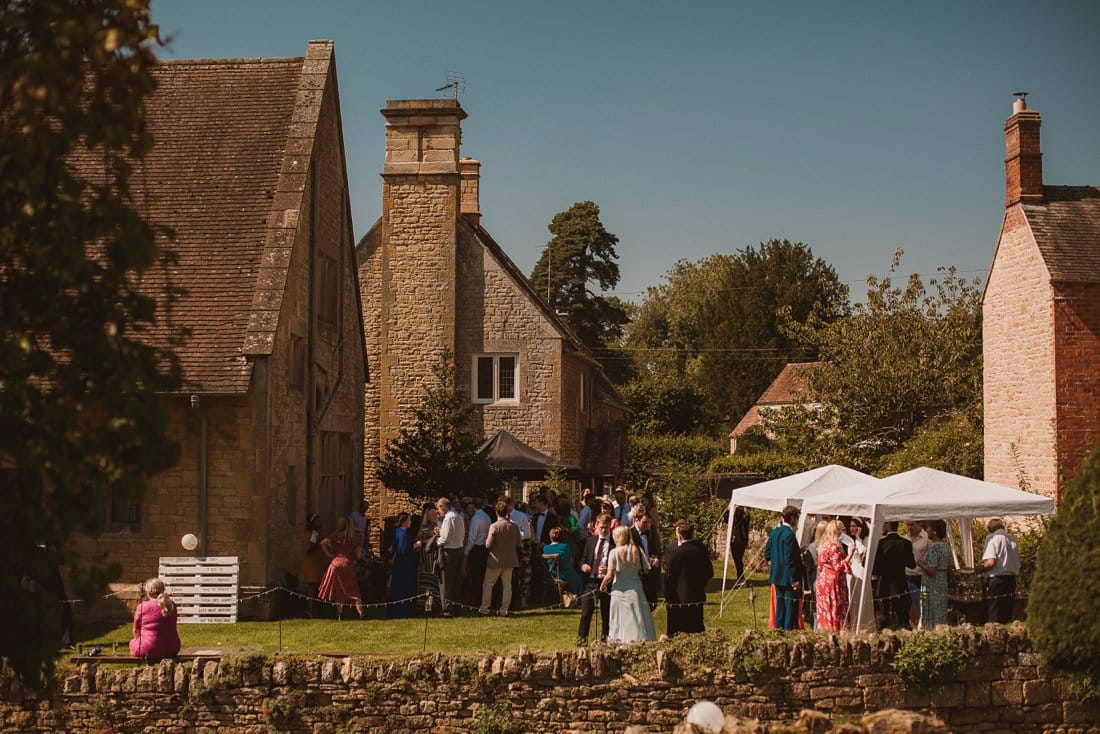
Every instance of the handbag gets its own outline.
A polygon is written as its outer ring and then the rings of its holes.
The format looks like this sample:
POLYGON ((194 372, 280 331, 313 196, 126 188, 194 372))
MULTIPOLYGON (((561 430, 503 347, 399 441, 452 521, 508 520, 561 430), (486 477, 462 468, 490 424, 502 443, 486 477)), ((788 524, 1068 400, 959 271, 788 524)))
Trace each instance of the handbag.
POLYGON ((572 608, 578 604, 578 596, 568 591, 563 591, 561 595, 562 606, 567 609, 572 608))

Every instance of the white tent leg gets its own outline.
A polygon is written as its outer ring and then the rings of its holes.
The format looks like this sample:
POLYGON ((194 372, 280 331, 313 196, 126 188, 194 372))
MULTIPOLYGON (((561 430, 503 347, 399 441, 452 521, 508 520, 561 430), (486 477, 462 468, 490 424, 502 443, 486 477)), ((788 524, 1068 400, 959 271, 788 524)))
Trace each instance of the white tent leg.
POLYGON ((730 558, 730 547, 732 536, 732 524, 735 508, 731 500, 728 510, 727 529, 723 555, 723 572, 721 590, 719 615, 717 616, 721 617, 724 611, 724 606, 726 595, 726 585, 728 574, 728 569, 730 558))
POLYGON ((962 547, 963 561, 966 568, 974 568, 974 554, 972 530, 971 524, 973 519, 969 517, 959 518, 960 530, 960 542, 962 547))
POLYGON ((865 568, 865 577, 861 586, 859 604, 856 625, 856 631, 875 631, 876 627, 873 604, 873 585, 871 579, 878 544, 881 537, 883 524, 877 506, 872 511, 871 520, 867 542, 868 547, 865 568))
POLYGON ((959 555, 956 551, 955 544, 951 527, 951 523, 948 519, 945 523, 947 531, 947 536, 945 539, 951 551, 953 559, 954 566, 957 570, 960 566, 960 562, 959 555))

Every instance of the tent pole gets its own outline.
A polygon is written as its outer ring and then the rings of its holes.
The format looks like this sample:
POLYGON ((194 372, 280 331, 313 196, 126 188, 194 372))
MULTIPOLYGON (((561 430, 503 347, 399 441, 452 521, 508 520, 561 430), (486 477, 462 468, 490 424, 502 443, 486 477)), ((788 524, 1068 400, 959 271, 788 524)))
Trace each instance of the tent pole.
POLYGON ((974 568, 975 564, 974 557, 973 539, 971 523, 973 518, 967 517, 959 518, 960 530, 960 542, 962 549, 963 561, 966 568, 974 568))
POLYGON ((726 586, 730 556, 730 545, 732 537, 732 521, 735 506, 734 506, 732 496, 727 511, 727 531, 723 554, 723 572, 720 601, 719 617, 721 617, 724 611, 724 606, 726 598, 726 586))
MULTIPOLYGON (((871 522, 869 530, 867 557, 865 568, 865 576, 860 595, 860 604, 857 617, 856 631, 863 631, 866 608, 870 605, 873 617, 873 585, 871 581, 872 571, 882 530, 882 521, 877 504, 872 508, 871 522)), ((873 629, 874 625, 872 621, 870 625, 873 629)))

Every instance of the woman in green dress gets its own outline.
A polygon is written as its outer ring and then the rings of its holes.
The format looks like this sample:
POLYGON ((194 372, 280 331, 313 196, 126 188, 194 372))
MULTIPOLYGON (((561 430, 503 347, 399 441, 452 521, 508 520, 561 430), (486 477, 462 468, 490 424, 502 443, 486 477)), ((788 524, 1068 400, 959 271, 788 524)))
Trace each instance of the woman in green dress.
POLYGON ((947 623, 948 570, 953 567, 953 556, 950 548, 945 541, 946 531, 946 523, 942 520, 935 520, 927 523, 925 529, 931 542, 925 554, 918 564, 926 575, 922 578, 921 593, 921 629, 933 629, 938 625, 947 623))

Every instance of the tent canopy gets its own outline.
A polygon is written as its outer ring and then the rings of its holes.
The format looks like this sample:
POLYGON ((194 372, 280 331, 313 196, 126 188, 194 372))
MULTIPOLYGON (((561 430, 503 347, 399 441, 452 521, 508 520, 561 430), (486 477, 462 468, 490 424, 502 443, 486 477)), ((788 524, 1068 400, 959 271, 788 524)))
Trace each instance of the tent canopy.
POLYGON ((925 467, 921 467, 882 479, 874 479, 809 498, 802 505, 805 514, 877 516, 884 521, 1012 515, 1048 515, 1054 513, 1054 500, 1048 497, 925 467))
POLYGON ((732 493, 729 507, 739 506, 763 509, 779 512, 787 505, 802 506, 806 499, 825 494, 830 494, 858 484, 879 481, 870 475, 839 465, 830 465, 736 489, 732 493))
MULTIPOLYGON (((921 467, 882 479, 865 482, 836 492, 807 499, 802 508, 805 514, 830 515, 853 515, 871 518, 866 567, 873 570, 878 543, 884 522, 913 519, 958 519, 965 566, 972 567, 974 562, 969 520, 975 517, 1011 515, 1051 515, 1056 510, 1052 498, 925 467, 921 467)), ((855 628, 861 630, 874 629, 871 584, 863 583, 859 591, 859 599, 851 601, 856 614, 855 628)))
MULTIPOLYGON (((506 474, 520 479, 537 480, 544 477, 548 463, 552 461, 551 457, 531 447, 505 430, 499 430, 479 448, 479 453, 485 453, 488 461, 500 467, 506 474)), ((563 467, 568 475, 580 473, 578 467, 563 467)))

